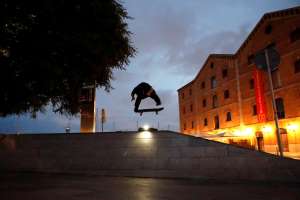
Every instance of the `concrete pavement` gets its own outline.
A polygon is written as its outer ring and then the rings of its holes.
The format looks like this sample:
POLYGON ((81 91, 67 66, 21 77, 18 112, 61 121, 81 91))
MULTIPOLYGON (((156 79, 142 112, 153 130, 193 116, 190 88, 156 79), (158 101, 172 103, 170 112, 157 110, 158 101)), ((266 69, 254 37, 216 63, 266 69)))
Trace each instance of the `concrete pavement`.
POLYGON ((0 200, 58 200, 62 199, 75 200, 91 200, 95 199, 100 200, 165 200, 169 199, 176 200, 192 200, 196 199, 207 200, 236 200, 240 199, 245 200, 295 200, 300 199, 300 184, 263 183, 252 182, 230 183, 203 182, 203 181, 188 179, 164 179, 142 178, 116 177, 90 176, 58 174, 19 173, 8 173, 4 174, 0 174, 0 200))

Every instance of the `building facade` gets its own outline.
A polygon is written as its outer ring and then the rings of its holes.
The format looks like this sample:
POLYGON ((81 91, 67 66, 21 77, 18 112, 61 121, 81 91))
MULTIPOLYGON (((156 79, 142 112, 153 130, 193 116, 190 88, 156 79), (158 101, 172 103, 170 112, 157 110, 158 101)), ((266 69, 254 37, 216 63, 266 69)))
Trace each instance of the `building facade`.
POLYGON ((87 85, 89 86, 85 86, 81 89, 80 102, 80 132, 83 133, 91 133, 95 132, 95 128, 96 120, 95 122, 96 116, 95 108, 96 102, 96 89, 95 85, 87 85))
POLYGON ((284 155, 295 158, 300 158, 300 7, 296 7, 288 9, 265 14, 258 23, 240 47, 235 54, 211 54, 207 59, 195 78, 190 82, 178 90, 179 105, 180 127, 181 132, 192 135, 199 136, 218 141, 242 146, 268 152, 274 154, 278 154, 278 149, 271 92, 268 73, 266 70, 259 70, 254 61, 257 57, 256 55, 265 48, 270 48, 274 49, 279 53, 280 59, 280 64, 271 68, 271 76, 279 124, 280 136, 282 143, 284 155))

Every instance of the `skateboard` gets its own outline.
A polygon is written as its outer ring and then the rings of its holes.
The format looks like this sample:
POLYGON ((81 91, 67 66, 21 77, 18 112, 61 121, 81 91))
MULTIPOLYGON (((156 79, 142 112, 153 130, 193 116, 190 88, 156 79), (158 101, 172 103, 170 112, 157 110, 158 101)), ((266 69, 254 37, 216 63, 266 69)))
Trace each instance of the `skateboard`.
POLYGON ((159 114, 157 113, 165 108, 161 107, 159 108, 145 109, 140 109, 136 112, 140 113, 140 116, 142 116, 143 112, 156 112, 154 113, 159 114))

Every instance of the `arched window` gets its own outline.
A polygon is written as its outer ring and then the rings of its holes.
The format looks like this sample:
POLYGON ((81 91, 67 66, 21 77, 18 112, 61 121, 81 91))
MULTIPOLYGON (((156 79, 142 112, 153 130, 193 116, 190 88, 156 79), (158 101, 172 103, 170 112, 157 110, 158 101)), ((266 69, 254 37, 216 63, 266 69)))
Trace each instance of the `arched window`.
POLYGON ((275 99, 275 100, 277 112, 277 115, 279 119, 281 119, 285 118, 285 115, 284 102, 282 98, 279 98, 275 99))
POLYGON ((208 125, 208 121, 206 117, 204 120, 204 126, 207 126, 208 125))
POLYGON ((218 115, 214 117, 215 127, 215 129, 219 129, 220 125, 219 127, 219 116, 218 115))
POLYGON ((216 87, 217 87, 217 83, 216 78, 217 77, 213 76, 211 78, 211 89, 212 89, 216 87))
POLYGON ((294 41, 300 40, 300 28, 299 27, 297 28, 293 31, 290 33, 290 38, 291 42, 296 42, 294 41))
POLYGON ((202 104, 203 107, 206 107, 206 99, 203 99, 202 104))
POLYGON ((284 152, 288 152, 289 150, 288 135, 287 131, 285 130, 287 129, 280 128, 280 133, 281 141, 283 149, 284 152))
POLYGON ((212 101, 213 99, 213 103, 212 107, 215 108, 218 106, 218 100, 217 95, 214 95, 212 101))
POLYGON ((231 121, 232 120, 231 113, 232 112, 227 112, 226 115, 226 121, 231 121))

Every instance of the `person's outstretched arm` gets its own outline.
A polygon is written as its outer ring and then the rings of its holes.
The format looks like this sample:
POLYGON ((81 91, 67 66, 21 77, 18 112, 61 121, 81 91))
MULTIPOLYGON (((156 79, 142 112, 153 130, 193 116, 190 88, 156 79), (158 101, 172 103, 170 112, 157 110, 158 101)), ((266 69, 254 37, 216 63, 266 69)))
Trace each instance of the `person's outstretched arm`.
POLYGON ((134 88, 131 93, 131 97, 132 97, 131 101, 135 100, 135 97, 134 96, 136 92, 136 88, 134 88))

